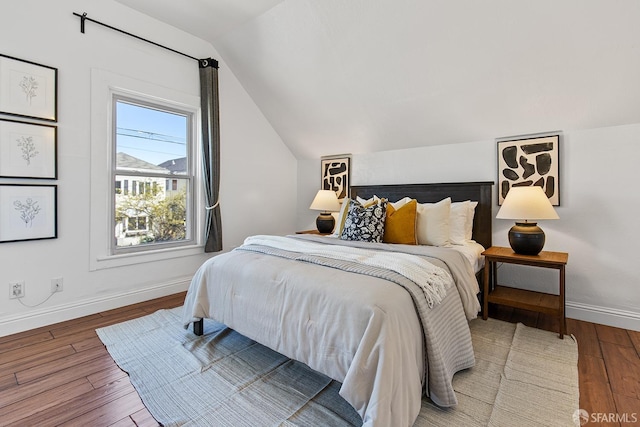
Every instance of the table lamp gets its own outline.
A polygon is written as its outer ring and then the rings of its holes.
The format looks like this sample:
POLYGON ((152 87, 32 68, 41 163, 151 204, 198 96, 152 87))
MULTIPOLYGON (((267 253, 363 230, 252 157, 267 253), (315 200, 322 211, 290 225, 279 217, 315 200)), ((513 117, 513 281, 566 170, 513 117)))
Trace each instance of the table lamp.
POLYGON ((519 220, 509 231, 509 244, 516 254, 531 255, 536 255, 543 249, 545 242, 545 235, 542 229, 538 227, 536 222, 528 222, 533 220, 560 219, 541 187, 535 186, 528 186, 526 187, 512 187, 509 191, 496 217, 499 219, 512 219, 519 220))
POLYGON ((333 216, 330 212, 335 212, 340 210, 340 206, 335 192, 331 190, 319 190, 314 199, 309 209, 322 211, 316 219, 316 224, 317 228, 320 233, 331 233, 335 225, 335 220, 333 216))

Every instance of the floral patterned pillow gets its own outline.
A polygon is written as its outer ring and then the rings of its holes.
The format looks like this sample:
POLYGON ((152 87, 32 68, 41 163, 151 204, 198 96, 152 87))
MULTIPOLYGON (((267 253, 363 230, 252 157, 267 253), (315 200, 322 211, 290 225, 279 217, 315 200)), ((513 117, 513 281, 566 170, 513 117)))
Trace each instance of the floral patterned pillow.
POLYGON ((340 238, 343 240, 362 241, 375 242, 381 243, 383 238, 386 215, 387 200, 381 199, 377 204, 364 208, 357 200, 350 203, 348 212, 340 238))

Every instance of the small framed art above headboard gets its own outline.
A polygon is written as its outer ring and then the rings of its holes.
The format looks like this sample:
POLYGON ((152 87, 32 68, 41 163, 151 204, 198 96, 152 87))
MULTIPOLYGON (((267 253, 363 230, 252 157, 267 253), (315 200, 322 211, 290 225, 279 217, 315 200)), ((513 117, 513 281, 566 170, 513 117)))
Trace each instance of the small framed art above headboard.
POLYGON ((443 183, 433 184, 403 184, 381 185, 351 186, 351 198, 359 197, 367 199, 375 195, 393 202, 406 197, 414 198, 420 203, 434 203, 450 196, 453 203, 469 200, 478 202, 475 212, 473 227, 473 239, 486 248, 492 247, 492 190, 493 182, 486 182, 443 183))

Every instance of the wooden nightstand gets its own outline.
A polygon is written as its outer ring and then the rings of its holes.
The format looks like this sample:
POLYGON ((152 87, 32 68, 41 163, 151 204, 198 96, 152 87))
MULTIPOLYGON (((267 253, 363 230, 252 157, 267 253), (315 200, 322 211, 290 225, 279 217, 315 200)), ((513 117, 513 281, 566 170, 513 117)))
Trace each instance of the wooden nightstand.
POLYGON ((309 234, 324 235, 322 236, 333 234, 331 233, 321 233, 316 229, 310 229, 312 230, 307 230, 297 231, 294 233, 299 234, 309 234))
POLYGON ((565 298, 565 267, 568 261, 568 254, 563 252, 553 252, 543 251, 536 255, 521 255, 514 253, 511 248, 493 246, 481 253, 485 256, 485 262, 483 286, 483 320, 488 318, 488 303, 494 303, 557 316, 559 323, 559 337, 563 338, 566 333, 565 298), (497 285, 497 262, 555 269, 559 270, 559 291, 558 295, 513 288, 497 285))

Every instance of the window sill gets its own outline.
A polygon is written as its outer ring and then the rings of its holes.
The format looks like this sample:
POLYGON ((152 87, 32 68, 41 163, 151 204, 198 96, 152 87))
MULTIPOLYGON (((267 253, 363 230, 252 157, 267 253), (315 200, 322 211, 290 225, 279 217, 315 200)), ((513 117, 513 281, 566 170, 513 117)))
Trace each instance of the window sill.
POLYGON ((125 266, 166 260, 170 259, 204 254, 204 245, 190 245, 186 246, 158 249, 138 252, 134 252, 112 255, 105 255, 97 256, 94 260, 92 257, 90 269, 91 271, 125 266))

